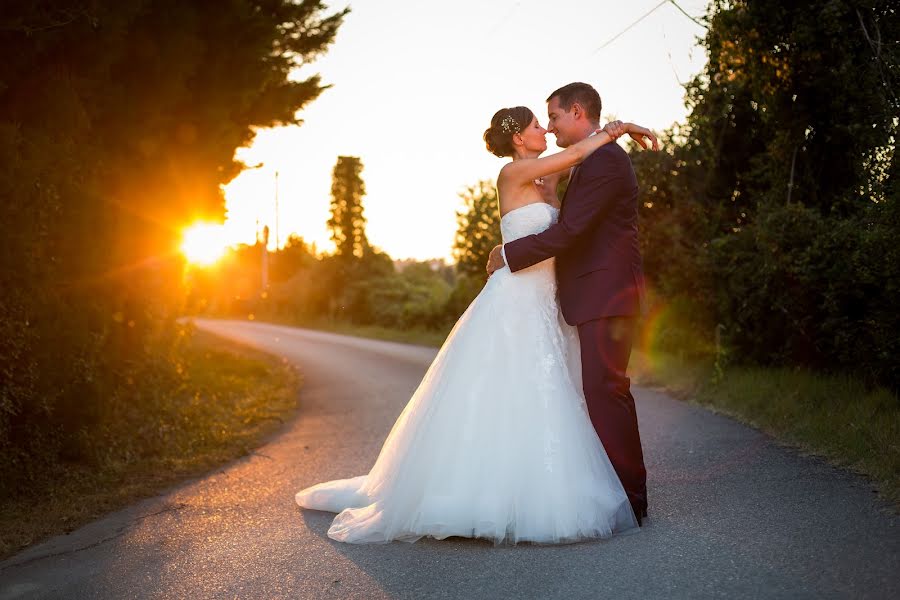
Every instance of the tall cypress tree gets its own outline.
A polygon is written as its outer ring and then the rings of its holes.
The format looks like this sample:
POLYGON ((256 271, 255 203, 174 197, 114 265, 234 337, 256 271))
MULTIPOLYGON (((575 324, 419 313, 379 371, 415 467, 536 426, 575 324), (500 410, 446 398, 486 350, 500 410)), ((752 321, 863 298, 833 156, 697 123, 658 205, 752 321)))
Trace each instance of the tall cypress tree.
POLYGON ((332 215, 327 224, 336 247, 336 255, 344 259, 360 259, 371 252, 365 231, 366 220, 363 211, 362 199, 365 194, 365 186, 361 176, 363 165, 358 157, 339 156, 333 172, 331 211, 332 215))

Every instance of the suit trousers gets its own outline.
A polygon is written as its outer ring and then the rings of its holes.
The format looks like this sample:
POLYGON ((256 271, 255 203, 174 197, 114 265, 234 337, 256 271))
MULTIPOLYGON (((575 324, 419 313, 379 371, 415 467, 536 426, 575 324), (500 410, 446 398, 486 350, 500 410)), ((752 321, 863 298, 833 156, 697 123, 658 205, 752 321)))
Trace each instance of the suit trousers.
POLYGON ((630 390, 630 379, 625 375, 637 329, 637 319, 633 317, 609 317, 589 321, 578 325, 582 363, 583 384, 588 411, 593 425, 622 484, 636 515, 639 519, 646 515, 647 505, 646 476, 634 399, 630 390))

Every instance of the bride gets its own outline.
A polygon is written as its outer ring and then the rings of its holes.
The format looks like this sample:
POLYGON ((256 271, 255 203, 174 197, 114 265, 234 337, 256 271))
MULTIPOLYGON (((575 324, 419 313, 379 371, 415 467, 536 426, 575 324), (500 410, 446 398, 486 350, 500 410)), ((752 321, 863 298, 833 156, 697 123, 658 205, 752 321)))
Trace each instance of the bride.
MULTIPOLYGON (((455 325, 417 389, 392 428, 375 463, 367 475, 317 484, 295 494, 300 507, 338 513, 327 533, 332 539, 350 543, 381 543, 397 540, 412 542, 424 536, 442 539, 451 536, 482 538, 498 543, 558 543, 605 537, 637 527, 637 521, 620 482, 589 419, 582 390, 579 346, 576 329, 564 323, 557 302, 554 266, 552 258, 512 275, 506 267, 495 273, 455 325)), ((498 110, 484 136, 488 151, 513 160, 501 169, 497 182, 503 242, 543 231, 559 217, 554 185, 558 176, 622 134, 653 136, 648 130, 632 124, 610 123, 596 134, 551 156, 538 158, 546 149, 546 131, 527 107, 498 110)))

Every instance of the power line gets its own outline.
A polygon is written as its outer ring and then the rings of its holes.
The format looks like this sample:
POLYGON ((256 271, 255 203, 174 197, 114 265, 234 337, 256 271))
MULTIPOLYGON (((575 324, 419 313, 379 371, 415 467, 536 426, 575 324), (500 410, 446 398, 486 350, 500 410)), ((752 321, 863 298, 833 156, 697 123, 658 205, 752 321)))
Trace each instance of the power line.
POLYGON ((693 22, 697 25, 704 29, 708 29, 706 25, 703 24, 694 17, 688 13, 679 5, 673 0, 668 1, 683 14, 693 22))
POLYGON ((629 25, 623 30, 598 48, 595 52, 596 53, 608 46, 631 29, 668 2, 670 0, 662 0, 660 3, 629 25))
POLYGON ((707 30, 707 27, 701 23, 695 18, 688 13, 673 0, 663 0, 624 29, 595 50, 594 54, 605 48, 611 44, 617 39, 626 33, 665 4, 670 3, 694 23, 707 30))
POLYGON ((487 32, 486 37, 490 37, 496 33, 496 31, 506 24, 516 12, 519 7, 523 2, 519 0, 508 10, 502 18, 497 21, 495 25, 491 27, 489 31, 487 32))

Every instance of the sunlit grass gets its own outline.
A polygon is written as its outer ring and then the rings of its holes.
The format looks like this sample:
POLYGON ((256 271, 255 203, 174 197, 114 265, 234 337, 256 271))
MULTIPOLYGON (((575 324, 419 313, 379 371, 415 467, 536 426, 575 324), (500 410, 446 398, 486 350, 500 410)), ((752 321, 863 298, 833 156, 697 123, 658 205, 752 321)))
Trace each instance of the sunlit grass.
POLYGON ((261 319, 269 322, 322 331, 365 338, 427 346, 438 348, 442 345, 450 331, 450 325, 444 330, 436 330, 421 328, 399 329, 391 328, 375 325, 359 325, 326 318, 307 318, 303 319, 267 316, 261 319))
POLYGON ((245 454, 258 445, 265 436, 279 427, 296 407, 298 379, 293 370, 270 356, 226 343, 207 334, 198 333, 193 342, 180 358, 185 370, 187 383, 180 389, 147 390, 146 393, 172 394, 172 401, 165 403, 165 409, 144 419, 147 427, 165 428, 165 440, 142 443, 141 439, 153 437, 133 428, 110 432, 114 437, 110 446, 127 447, 125 451, 109 452, 96 464, 62 464, 26 493, 14 499, 0 498, 0 559, 52 535, 70 531, 106 513, 153 494, 184 479, 202 474, 218 465, 245 454))
POLYGON ((375 325, 364 326, 343 324, 333 322, 321 321, 308 325, 320 329, 326 328, 335 333, 364 337, 381 340, 436 347, 440 347, 449 332, 420 329, 406 329, 402 330, 383 327, 375 325))

